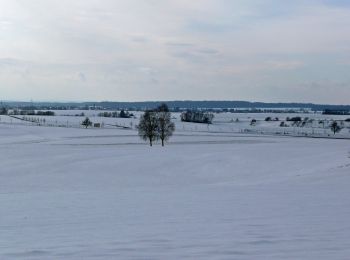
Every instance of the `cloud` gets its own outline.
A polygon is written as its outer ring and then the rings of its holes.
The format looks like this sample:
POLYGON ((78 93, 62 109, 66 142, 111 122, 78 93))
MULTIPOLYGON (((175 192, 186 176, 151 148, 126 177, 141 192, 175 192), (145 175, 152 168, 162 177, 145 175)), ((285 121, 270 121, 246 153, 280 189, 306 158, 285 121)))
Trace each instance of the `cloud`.
MULTIPOLYGON (((295 85, 308 90, 308 85, 299 82, 320 82, 326 74, 330 81, 348 82, 349 77, 346 71, 344 57, 348 57, 350 52, 350 6, 347 1, 311 0, 280 1, 274 0, 231 1, 227 0, 203 0, 199 1, 173 0, 124 1, 120 0, 53 0, 19 1, 3 0, 0 12, 0 89, 8 99, 26 99, 30 92, 30 97, 45 99, 107 99, 122 100, 210 98, 225 99, 255 99, 268 101, 280 92, 268 86, 286 86, 278 88, 282 93, 277 98, 290 97, 295 85), (45 98, 48 92, 53 97, 45 98), (70 93, 68 98, 65 93, 70 93)), ((339 103, 350 90, 346 84, 339 84, 339 103)), ((314 93, 313 101, 326 99, 320 94, 314 93)), ((336 102, 336 97, 332 97, 329 102, 336 102)), ((294 98, 304 98, 300 95, 294 98)))
POLYGON ((198 53, 205 54, 210 54, 208 55, 217 54, 220 52, 218 50, 209 48, 200 48, 202 49, 198 49, 198 53))
POLYGON ((304 63, 300 61, 269 61, 265 64, 266 66, 266 68, 277 69, 277 70, 279 69, 292 70, 300 68, 304 66, 304 63))
POLYGON ((195 45, 191 43, 181 42, 166 42, 166 45, 172 47, 177 47, 181 48, 186 47, 194 47, 195 45))

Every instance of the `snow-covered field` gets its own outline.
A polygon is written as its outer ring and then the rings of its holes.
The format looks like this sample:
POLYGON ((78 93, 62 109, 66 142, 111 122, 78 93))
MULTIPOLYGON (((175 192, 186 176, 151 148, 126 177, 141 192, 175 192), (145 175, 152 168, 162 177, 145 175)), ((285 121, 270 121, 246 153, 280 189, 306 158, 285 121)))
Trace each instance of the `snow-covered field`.
MULTIPOLYGON (((173 119, 176 125, 177 132, 187 132, 236 133, 244 133, 270 135, 299 136, 307 136, 333 138, 346 138, 350 139, 350 121, 346 122, 345 118, 350 120, 350 116, 329 115, 325 115, 314 113, 298 114, 294 113, 290 114, 284 113, 216 113, 212 125, 181 122, 180 117, 180 113, 173 113, 173 119), (304 124, 296 125, 285 119, 295 117, 300 116, 303 120, 308 119, 304 124), (341 131, 335 135, 330 129, 330 125, 335 119, 341 127, 341 131), (264 120, 268 117, 272 117, 271 121, 267 122, 264 120), (285 123, 286 127, 280 127, 281 122, 285 123), (255 124, 251 125, 252 119, 256 120, 255 124), (274 120, 278 117, 278 121, 274 120)), ((136 116, 133 118, 113 118, 99 117, 98 114, 106 111, 96 111, 92 110, 88 111, 78 110, 62 110, 60 111, 55 111, 56 116, 17 116, 18 119, 9 117, 5 116, 0 116, 0 123, 7 124, 33 125, 67 127, 70 128, 81 128, 81 122, 88 116, 93 123, 99 123, 102 128, 128 128, 135 129, 139 121, 139 118, 142 112, 131 112, 136 116), (23 118, 27 121, 18 120, 23 118), (83 112, 84 116, 78 116, 82 114, 83 112)))
MULTIPOLYGON (((350 140, 309 138, 244 134, 229 130, 231 126, 216 124, 212 126, 177 123, 178 132, 164 148, 158 145, 151 148, 139 139, 135 130, 110 128, 96 129, 33 126, 22 123, 15 124, 15 120, 2 116, 0 127, 0 259, 350 259, 350 140)), ((126 127, 131 122, 125 120, 126 127)))

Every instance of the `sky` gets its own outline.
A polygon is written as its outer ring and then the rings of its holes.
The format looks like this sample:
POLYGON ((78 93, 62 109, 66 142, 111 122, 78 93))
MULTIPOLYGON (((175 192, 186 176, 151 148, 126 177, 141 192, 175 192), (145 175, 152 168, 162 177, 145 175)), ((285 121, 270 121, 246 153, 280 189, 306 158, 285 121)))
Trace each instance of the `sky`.
POLYGON ((290 1, 270 0, 68 0, 0 0, 0 100, 69 101, 106 101, 187 100, 240 100, 270 102, 306 102, 336 104, 350 104, 350 0, 296 0, 290 1))

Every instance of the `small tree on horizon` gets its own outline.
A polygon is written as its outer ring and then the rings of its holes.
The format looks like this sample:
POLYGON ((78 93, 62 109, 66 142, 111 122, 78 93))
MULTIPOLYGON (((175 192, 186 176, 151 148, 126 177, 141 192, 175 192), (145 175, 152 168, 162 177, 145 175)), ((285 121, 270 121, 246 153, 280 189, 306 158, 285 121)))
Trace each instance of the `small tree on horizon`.
POLYGON ((341 128, 335 120, 330 126, 331 130, 333 131, 334 135, 338 132, 340 132, 341 128))
POLYGON ((257 121, 256 119, 252 119, 250 123, 251 126, 256 126, 254 125, 258 122, 257 121))
POLYGON ((80 124, 86 127, 84 128, 87 128, 92 125, 92 123, 88 117, 86 117, 82 123, 80 124))

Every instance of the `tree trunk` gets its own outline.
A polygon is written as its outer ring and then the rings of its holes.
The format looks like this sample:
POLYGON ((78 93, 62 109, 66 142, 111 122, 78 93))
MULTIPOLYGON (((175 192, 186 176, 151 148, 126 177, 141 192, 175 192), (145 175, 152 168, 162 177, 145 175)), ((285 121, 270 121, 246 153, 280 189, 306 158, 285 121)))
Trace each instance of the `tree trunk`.
POLYGON ((150 139, 150 145, 152 148, 152 139, 150 139))
POLYGON ((161 139, 162 143, 162 146, 164 146, 164 139, 161 139))

